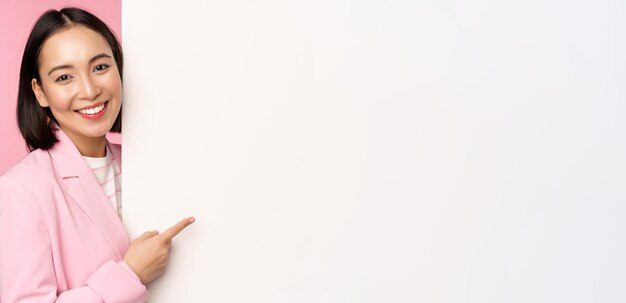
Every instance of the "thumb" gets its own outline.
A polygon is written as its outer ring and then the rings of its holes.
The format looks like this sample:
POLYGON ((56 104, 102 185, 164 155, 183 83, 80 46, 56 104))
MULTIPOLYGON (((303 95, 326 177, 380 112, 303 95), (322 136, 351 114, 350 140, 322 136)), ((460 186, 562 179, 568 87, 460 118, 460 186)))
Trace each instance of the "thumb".
POLYGON ((159 232, 155 230, 153 231, 148 231, 144 233, 136 239, 141 240, 145 240, 153 237, 159 234, 159 232))

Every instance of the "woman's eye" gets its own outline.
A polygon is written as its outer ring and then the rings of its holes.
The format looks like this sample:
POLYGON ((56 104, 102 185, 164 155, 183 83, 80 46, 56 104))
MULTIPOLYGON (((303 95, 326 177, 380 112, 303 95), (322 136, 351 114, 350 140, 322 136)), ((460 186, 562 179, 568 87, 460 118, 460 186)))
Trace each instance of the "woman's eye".
POLYGON ((56 80, 56 82, 62 82, 66 81, 70 79, 70 76, 68 75, 63 75, 59 76, 56 80))
POLYGON ((109 66, 105 64, 100 64, 96 66, 94 70, 95 71, 101 71, 107 69, 109 66))

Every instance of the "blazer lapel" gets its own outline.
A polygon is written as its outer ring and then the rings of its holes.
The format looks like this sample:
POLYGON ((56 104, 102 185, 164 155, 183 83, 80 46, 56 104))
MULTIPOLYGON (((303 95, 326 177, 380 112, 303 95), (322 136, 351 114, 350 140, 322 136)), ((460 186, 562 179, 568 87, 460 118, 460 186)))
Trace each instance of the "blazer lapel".
POLYGON ((112 154, 113 157, 115 162, 116 162, 121 173, 122 168, 121 157, 121 150, 119 146, 119 145, 112 144, 112 143, 107 140, 107 145, 112 154))
MULTIPOLYGON (((129 240, 122 223, 116 212, 112 207, 101 186, 72 141, 60 128, 55 134, 59 140, 49 151, 54 163, 62 178, 66 190, 71 199, 75 201, 83 211, 88 218, 96 225, 115 250, 120 260, 122 259, 129 244, 129 240)), ((120 168, 119 155, 114 155, 120 168)))

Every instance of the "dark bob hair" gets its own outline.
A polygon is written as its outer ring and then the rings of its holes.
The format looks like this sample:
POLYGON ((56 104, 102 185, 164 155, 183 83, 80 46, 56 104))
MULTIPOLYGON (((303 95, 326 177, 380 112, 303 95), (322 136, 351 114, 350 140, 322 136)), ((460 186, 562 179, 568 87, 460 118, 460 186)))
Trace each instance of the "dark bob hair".
MULTIPOLYGON (((40 17, 34 26, 27 41, 22 58, 18 90, 17 115, 18 126, 30 151, 38 149, 46 150, 51 148, 58 140, 55 134, 58 124, 49 107, 40 107, 32 88, 32 79, 36 79, 38 83, 42 83, 39 74, 39 54, 43 45, 47 39, 64 28, 76 25, 82 25, 102 35, 111 48, 121 79, 123 72, 123 56, 119 43, 107 25, 94 15, 82 9, 69 7, 58 10, 48 10, 40 17)), ((122 126, 122 110, 119 114, 110 131, 120 133, 122 126)))

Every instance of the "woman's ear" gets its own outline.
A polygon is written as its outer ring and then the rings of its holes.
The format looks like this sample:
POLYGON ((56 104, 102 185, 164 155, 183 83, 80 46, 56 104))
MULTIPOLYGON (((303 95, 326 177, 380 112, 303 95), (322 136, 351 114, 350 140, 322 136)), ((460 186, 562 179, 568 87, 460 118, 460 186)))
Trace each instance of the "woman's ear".
POLYGON ((41 107, 49 107, 49 105, 46 98, 40 83, 36 80, 38 79, 33 78, 31 82, 31 86, 34 93, 38 102, 41 107))

